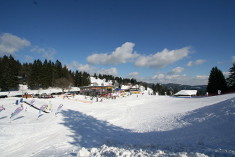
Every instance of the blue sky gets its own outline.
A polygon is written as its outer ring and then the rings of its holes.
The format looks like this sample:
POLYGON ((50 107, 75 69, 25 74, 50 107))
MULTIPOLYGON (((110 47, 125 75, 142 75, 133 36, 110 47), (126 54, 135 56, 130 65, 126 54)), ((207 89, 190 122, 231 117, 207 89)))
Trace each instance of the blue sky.
POLYGON ((229 0, 130 0, 59 0, 55 1, 41 0, 0 0, 0 56, 7 55, 12 55, 22 62, 31 62, 35 59, 43 59, 59 60, 73 70, 86 71, 92 73, 101 73, 110 74, 123 77, 132 77, 144 81, 156 83, 175 83, 196 85, 203 84, 207 84, 208 76, 213 66, 217 66, 226 75, 235 60, 235 0, 229 0))

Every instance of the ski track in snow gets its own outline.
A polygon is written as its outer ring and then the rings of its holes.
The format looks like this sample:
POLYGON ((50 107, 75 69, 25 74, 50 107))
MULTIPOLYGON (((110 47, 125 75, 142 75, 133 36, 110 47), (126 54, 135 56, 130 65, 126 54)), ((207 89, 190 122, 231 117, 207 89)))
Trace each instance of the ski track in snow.
MULTIPOLYGON (((4 105, 6 109, 0 113, 0 148, 1 156, 5 157, 12 156, 34 156, 38 157, 43 156, 80 156, 84 155, 95 156, 170 156, 190 156, 194 157, 215 156, 235 156, 235 94, 231 94, 211 97, 193 98, 184 98, 164 96, 153 96, 146 93, 143 95, 133 95, 126 97, 120 97, 115 100, 111 99, 104 99, 102 103, 92 99, 92 103, 84 103, 91 100, 80 95, 73 98, 65 99, 58 97, 51 99, 35 99, 35 105, 39 107, 44 104, 48 105, 53 104, 53 111, 50 113, 45 113, 37 119, 39 111, 23 103, 24 110, 10 120, 10 115, 19 105, 13 104, 18 98, 13 98, 0 99, 0 105, 4 105), (60 104, 64 105, 60 113, 55 117, 55 112, 60 104)), ((30 102, 32 98, 25 101, 30 102)))

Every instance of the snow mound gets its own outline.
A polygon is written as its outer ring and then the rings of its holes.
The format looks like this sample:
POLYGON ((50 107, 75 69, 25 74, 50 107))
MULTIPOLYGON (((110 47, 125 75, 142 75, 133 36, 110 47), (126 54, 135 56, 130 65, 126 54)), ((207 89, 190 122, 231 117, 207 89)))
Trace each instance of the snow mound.
POLYGON ((194 153, 180 152, 176 152, 178 153, 172 152, 159 150, 155 150, 153 151, 149 149, 149 150, 136 149, 130 148, 125 148, 111 147, 104 145, 103 145, 99 148, 92 148, 88 150, 88 149, 83 148, 78 152, 77 157, 86 157, 90 156, 99 157, 170 157, 210 157, 206 155, 205 154, 196 152, 194 153))

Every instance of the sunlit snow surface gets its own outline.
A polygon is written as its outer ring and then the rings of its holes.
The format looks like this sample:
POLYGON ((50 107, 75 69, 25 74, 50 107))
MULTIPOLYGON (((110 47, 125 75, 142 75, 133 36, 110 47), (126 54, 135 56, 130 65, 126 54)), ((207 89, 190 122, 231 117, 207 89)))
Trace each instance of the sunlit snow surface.
MULTIPOLYGON (((0 106, 4 106, 7 109, 0 112, 0 156, 3 157, 23 156, 21 157, 33 156, 37 157, 46 156, 72 156, 111 156, 109 157, 118 156, 126 157, 137 156, 187 156, 197 157, 212 156, 235 156, 235 94, 231 94, 211 97, 190 98, 186 98, 163 96, 158 96, 148 95, 147 92, 143 95, 133 95, 125 97, 119 97, 116 99, 105 99, 101 102, 96 102, 96 99, 91 100, 81 95, 64 99, 62 96, 51 99, 35 99, 34 105, 40 108, 44 104, 48 105, 48 109, 52 103, 52 113, 44 113, 39 116, 39 111, 24 103, 24 110, 10 120, 11 113, 20 105, 13 104, 20 98, 12 98, 0 99, 0 106), (59 104, 63 104, 62 110, 55 117, 55 113, 59 104)), ((33 99, 24 99, 25 101, 29 102, 33 99)))

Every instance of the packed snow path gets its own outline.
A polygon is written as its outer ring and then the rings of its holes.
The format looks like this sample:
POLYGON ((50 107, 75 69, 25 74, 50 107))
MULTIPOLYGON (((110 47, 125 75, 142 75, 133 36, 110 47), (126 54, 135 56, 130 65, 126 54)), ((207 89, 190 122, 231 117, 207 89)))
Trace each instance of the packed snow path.
MULTIPOLYGON (((39 111, 24 104, 24 110, 11 120, 9 118, 11 114, 18 106, 14 104, 17 98, 12 98, 0 99, 0 106, 3 105, 7 109, 0 112, 0 148, 1 156, 77 156, 88 153, 91 156, 177 156, 210 156, 214 155, 219 156, 235 156, 235 94, 231 94, 211 97, 193 98, 183 98, 163 96, 146 95, 132 95, 128 97, 120 97, 115 100, 111 99, 106 99, 101 102, 83 103, 87 100, 82 96, 66 99, 59 97, 52 99, 35 99, 35 105, 39 107, 44 104, 52 104, 53 108, 51 113, 45 113, 37 119, 39 111), (60 113, 55 117, 55 111, 60 104, 64 105, 60 113)), ((28 99, 27 103, 33 99, 28 99)))

